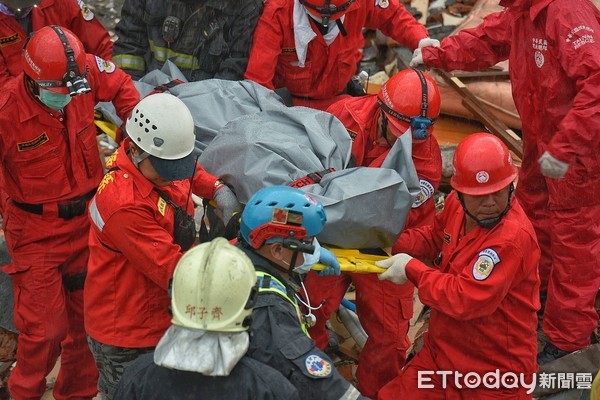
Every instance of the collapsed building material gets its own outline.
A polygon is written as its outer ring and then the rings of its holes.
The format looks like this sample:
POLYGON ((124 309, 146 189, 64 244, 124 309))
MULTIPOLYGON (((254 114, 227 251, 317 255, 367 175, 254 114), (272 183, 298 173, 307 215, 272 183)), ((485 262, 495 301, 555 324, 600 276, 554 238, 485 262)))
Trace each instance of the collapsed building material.
POLYGON ((489 112, 469 90, 465 84, 457 77, 451 75, 445 71, 437 70, 436 72, 455 90, 462 96, 462 104, 475 115, 478 120, 492 133, 497 136, 506 144, 509 149, 515 153, 521 160, 523 155, 522 141, 518 135, 511 129, 489 112))

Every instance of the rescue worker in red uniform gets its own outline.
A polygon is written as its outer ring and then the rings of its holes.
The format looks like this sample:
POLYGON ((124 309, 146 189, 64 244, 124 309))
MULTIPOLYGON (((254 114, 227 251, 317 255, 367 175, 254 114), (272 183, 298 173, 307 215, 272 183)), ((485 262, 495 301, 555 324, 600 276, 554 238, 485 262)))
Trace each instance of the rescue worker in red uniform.
POLYGON ((446 38, 440 48, 430 48, 415 52, 411 65, 423 64, 448 70, 474 70, 488 67, 506 59, 510 62, 510 75, 514 100, 523 124, 523 160, 516 194, 533 224, 542 252, 540 267, 542 298, 547 297, 542 326, 550 341, 537 360, 541 364, 589 346, 591 334, 598 324, 598 315, 594 306, 594 300, 600 286, 600 200, 600 163, 597 155, 600 143, 600 11, 592 2, 584 0, 504 0, 499 4, 507 7, 504 11, 487 16, 481 25, 446 38))
POLYGON ((55 399, 92 399, 97 392, 96 385, 98 374, 86 341, 83 323, 83 286, 88 256, 87 238, 89 227, 86 204, 94 194, 103 174, 96 139, 96 130, 93 120, 95 104, 100 101, 113 101, 121 118, 126 118, 139 99, 139 95, 128 75, 118 69, 110 62, 85 52, 82 44, 70 30, 56 26, 47 26, 35 32, 23 50, 21 74, 4 86, 0 98, 0 171, 4 190, 9 198, 4 209, 4 226, 6 241, 13 262, 2 269, 11 276, 15 293, 14 316, 16 328, 21 332, 18 339, 17 364, 10 377, 9 388, 14 399, 39 399, 45 391, 45 378, 61 355, 61 367, 53 391, 55 399))
POLYGON ((389 259, 376 262, 377 266, 390 268, 379 277, 402 285, 409 280, 417 287, 421 302, 431 307, 429 331, 425 336, 423 348, 406 366, 400 376, 386 385, 379 393, 378 399, 467 399, 471 400, 504 399, 531 399, 533 373, 537 370, 536 359, 537 344, 536 338, 539 280, 537 268, 540 255, 533 228, 517 200, 512 197, 517 170, 505 145, 496 137, 487 133, 475 133, 463 140, 456 149, 453 165, 455 170, 450 182, 454 189, 446 199, 444 210, 436 216, 433 225, 403 231, 394 247, 398 254, 389 259), (433 269, 412 256, 434 261, 433 269), (498 376, 487 381, 483 378, 488 372, 498 376))
POLYGON ((21 58, 21 51, 29 34, 49 25, 57 25, 65 27, 75 33, 82 43, 87 53, 94 54, 105 60, 111 59, 113 45, 107 31, 84 2, 76 0, 0 0, 0 87, 16 76, 22 71, 21 58))
MULTIPOLYGON (((421 191, 413 205, 405 227, 414 228, 433 224, 435 209, 433 194, 438 187, 441 179, 441 156, 438 142, 432 134, 433 124, 440 111, 440 97, 438 87, 433 79, 420 71, 406 69, 396 74, 383 86, 378 95, 373 95, 344 99, 330 106, 327 111, 336 116, 344 125, 353 139, 352 153, 358 166, 380 167, 398 137, 405 133, 413 136, 412 157, 421 185, 421 191), (427 125, 420 127, 420 122, 427 125)), ((374 274, 343 273, 338 277, 316 277, 316 273, 310 272, 305 282, 312 304, 324 304, 315 312, 317 324, 308 331, 322 350, 328 345, 328 334, 325 323, 340 304, 350 284, 354 283, 356 290, 357 313, 363 327, 368 335, 368 339, 360 355, 357 377, 359 390, 367 397, 375 398, 379 389, 401 372, 410 342, 406 336, 413 311, 413 284, 400 285, 379 281, 374 274)))
POLYGON ((379 29, 384 33, 411 49, 440 44, 437 40, 427 38, 427 28, 417 22, 411 14, 396 0, 269 0, 265 5, 254 34, 254 40, 245 77, 271 89, 285 88, 292 95, 293 104, 326 110, 328 106, 346 96, 343 92, 356 71, 358 62, 361 58, 364 39, 362 32, 363 28, 379 29))
POLYGON ((124 368, 141 355, 152 351, 170 324, 168 285, 174 269, 183 252, 191 247, 195 239, 195 227, 191 191, 204 198, 213 198, 223 210, 223 196, 230 196, 232 201, 239 205, 231 190, 215 177, 203 170, 193 153, 195 141, 193 116, 182 101, 169 93, 157 93, 146 97, 136 105, 124 127, 129 137, 107 163, 108 173, 104 176, 90 205, 91 232, 89 237, 90 255, 84 295, 85 301, 85 325, 89 343, 100 372, 99 388, 104 400, 111 400, 124 368))

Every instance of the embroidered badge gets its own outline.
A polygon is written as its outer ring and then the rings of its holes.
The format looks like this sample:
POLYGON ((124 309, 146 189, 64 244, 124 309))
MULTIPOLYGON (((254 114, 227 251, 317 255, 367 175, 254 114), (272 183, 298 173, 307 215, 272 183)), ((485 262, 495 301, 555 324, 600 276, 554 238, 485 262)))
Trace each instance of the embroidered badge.
POLYGON ((104 70, 107 74, 113 73, 116 69, 116 68, 115 64, 110 61, 103 60, 103 64, 104 70))
POLYGON ((332 372, 332 366, 330 362, 315 354, 309 354, 305 360, 305 365, 308 373, 313 376, 320 377, 325 377, 329 376, 332 372))
POLYGON ((106 168, 109 169, 113 167, 116 161, 118 153, 118 150, 116 150, 106 161, 106 168))
POLYGON ((432 184, 426 180, 420 178, 420 191, 412 204, 412 208, 417 208, 427 201, 427 200, 433 196, 435 190, 432 184))
POLYGON ((488 278, 491 274, 496 264, 497 264, 501 261, 496 251, 490 248, 486 248, 480 252, 476 261, 473 266, 473 277, 477 280, 482 281, 488 278))
POLYGON ((94 18, 94 14, 88 6, 88 5, 83 2, 82 0, 78 0, 78 4, 81 9, 82 16, 85 21, 89 21, 93 19, 94 18))
POLYGON ((0 38, 0 47, 4 47, 9 45, 17 43, 21 41, 21 37, 17 34, 13 34, 13 35, 5 37, 0 38))
POLYGON ((100 72, 105 72, 109 74, 115 71, 116 67, 114 63, 105 60, 97 56, 95 56, 96 63, 98 68, 100 72))
POLYGON ((166 207, 167 203, 166 202, 163 198, 159 196, 157 205, 158 209, 158 210, 162 216, 165 216, 166 207))
POLYGON ((383 9, 385 9, 389 7, 389 0, 375 0, 375 6, 377 6, 383 9))
POLYGON ((17 143, 18 148, 19 152, 32 150, 36 148, 49 141, 49 139, 45 131, 41 135, 34 139, 30 141, 17 143))
POLYGON ((116 171, 110 171, 104 175, 98 187, 97 192, 97 193, 101 193, 103 190, 109 183, 114 181, 114 172, 116 171))
POLYGON ((582 46, 589 43, 595 43, 594 31, 591 27, 584 25, 579 25, 571 30, 566 39, 566 43, 572 43, 573 48, 577 49, 582 46))

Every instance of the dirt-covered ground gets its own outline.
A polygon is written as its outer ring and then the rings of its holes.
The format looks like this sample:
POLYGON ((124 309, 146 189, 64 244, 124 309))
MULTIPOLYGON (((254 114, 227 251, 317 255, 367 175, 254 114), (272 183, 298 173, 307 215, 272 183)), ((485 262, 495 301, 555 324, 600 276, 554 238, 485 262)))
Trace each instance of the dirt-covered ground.
POLYGON ((114 40, 114 29, 116 24, 120 18, 120 13, 124 0, 89 0, 86 2, 110 33, 114 40))

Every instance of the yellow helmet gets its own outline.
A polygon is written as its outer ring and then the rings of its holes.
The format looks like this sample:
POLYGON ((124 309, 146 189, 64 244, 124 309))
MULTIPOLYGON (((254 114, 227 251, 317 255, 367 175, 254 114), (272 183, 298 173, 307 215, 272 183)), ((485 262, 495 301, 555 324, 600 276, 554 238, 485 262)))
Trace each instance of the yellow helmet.
POLYGON ((252 310, 258 293, 256 272, 250 259, 239 249, 233 246, 224 238, 217 238, 210 242, 201 244, 186 252, 177 264, 172 281, 172 302, 173 324, 189 328, 225 332, 239 332, 247 330, 250 326, 252 310))

